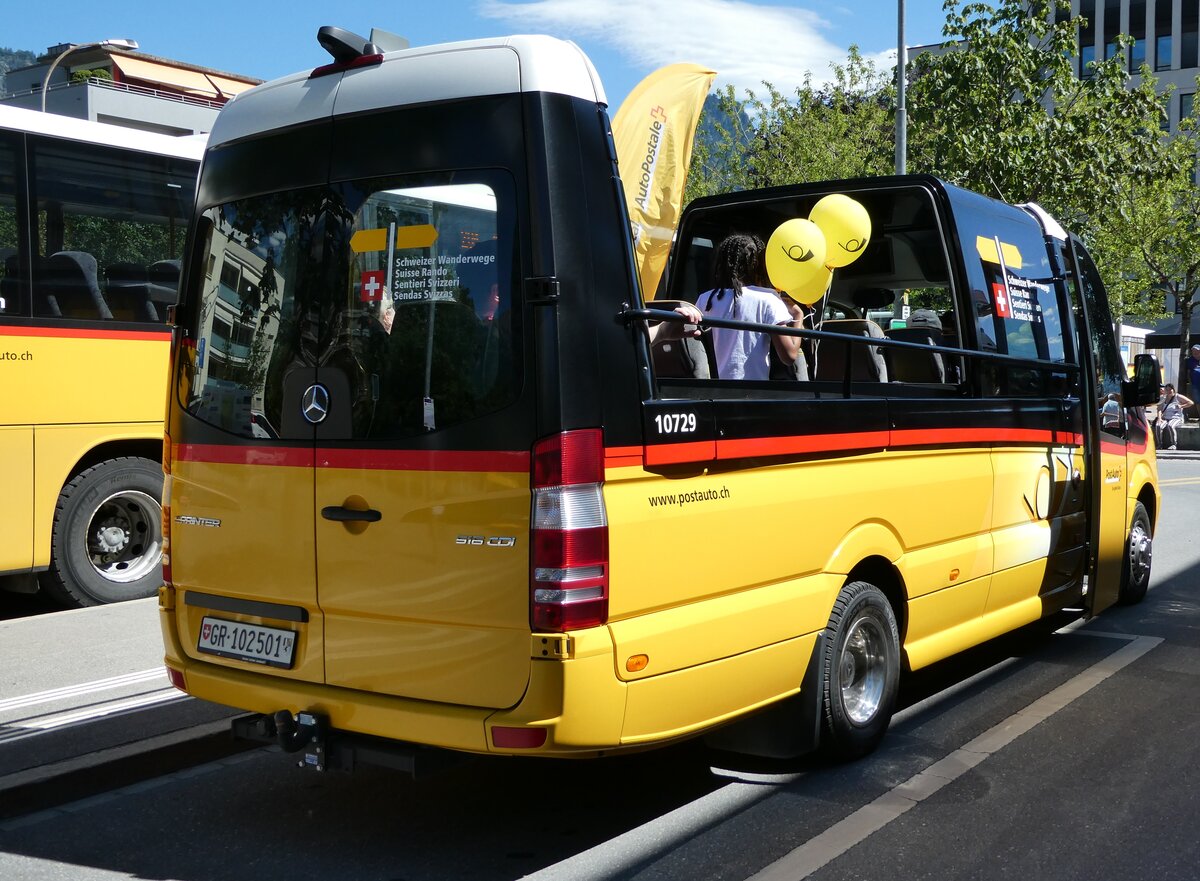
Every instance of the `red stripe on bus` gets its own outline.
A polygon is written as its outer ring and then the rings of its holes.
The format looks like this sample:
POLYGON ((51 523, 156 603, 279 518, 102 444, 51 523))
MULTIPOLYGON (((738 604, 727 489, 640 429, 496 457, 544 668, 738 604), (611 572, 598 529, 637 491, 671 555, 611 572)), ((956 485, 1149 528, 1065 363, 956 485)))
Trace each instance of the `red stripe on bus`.
POLYGON ((1129 449, 1126 444, 1119 442, 1102 440, 1100 446, 1102 453, 1113 455, 1125 456, 1129 449))
POLYGON ((491 451, 337 450, 259 445, 179 444, 175 456, 176 460, 225 464, 336 468, 367 470, 486 472, 529 473, 529 452, 491 451))
POLYGON ((775 456, 802 453, 816 453, 869 448, 882 448, 887 445, 889 433, 882 431, 839 434, 831 434, 725 440, 717 442, 717 459, 726 459, 775 456))
POLYGON ((916 429, 891 431, 891 447, 902 447, 964 443, 1028 443, 1040 445, 1053 444, 1070 444, 1075 436, 1070 433, 1039 429, 967 428, 952 429, 916 429))
POLYGON ((170 330, 157 331, 115 330, 83 328, 58 328, 6 325, 0 327, 0 335, 18 336, 127 340, 170 341, 170 330))
POLYGON ((260 465, 301 467, 314 467, 314 449, 304 447, 276 447, 256 445, 243 445, 188 444, 184 443, 176 447, 172 457, 177 461, 185 461, 221 464, 260 465))
POLYGON ((708 461, 716 458, 716 441, 709 441, 649 445, 645 447, 645 465, 652 465, 675 464, 700 461, 708 461))
POLYGON ((531 455, 525 451, 445 451, 354 449, 340 449, 318 448, 317 453, 317 467, 368 470, 477 472, 529 473, 531 455))

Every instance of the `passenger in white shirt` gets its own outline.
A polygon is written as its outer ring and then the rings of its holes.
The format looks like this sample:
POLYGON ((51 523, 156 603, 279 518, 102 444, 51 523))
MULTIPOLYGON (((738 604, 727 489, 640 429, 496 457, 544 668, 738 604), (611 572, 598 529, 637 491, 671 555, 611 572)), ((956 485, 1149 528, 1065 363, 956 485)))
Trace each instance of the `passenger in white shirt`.
MULTIPOLYGON (((726 238, 716 248, 713 289, 700 294, 697 304, 707 317, 795 327, 793 317, 774 289, 766 286, 763 241, 755 236, 734 233, 726 238)), ((768 380, 770 371, 769 350, 773 346, 784 365, 792 365, 798 356, 800 340, 796 337, 725 328, 712 328, 713 344, 719 379, 768 380)))

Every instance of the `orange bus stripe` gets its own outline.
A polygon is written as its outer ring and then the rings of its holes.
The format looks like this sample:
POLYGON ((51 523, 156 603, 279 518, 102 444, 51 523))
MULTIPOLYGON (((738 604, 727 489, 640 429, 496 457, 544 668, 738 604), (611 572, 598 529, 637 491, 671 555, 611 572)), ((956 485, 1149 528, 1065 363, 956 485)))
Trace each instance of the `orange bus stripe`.
POLYGON ((90 328, 60 328, 11 325, 0 325, 0 335, 15 336, 130 340, 169 341, 171 334, 170 330, 149 330, 145 331, 90 328))

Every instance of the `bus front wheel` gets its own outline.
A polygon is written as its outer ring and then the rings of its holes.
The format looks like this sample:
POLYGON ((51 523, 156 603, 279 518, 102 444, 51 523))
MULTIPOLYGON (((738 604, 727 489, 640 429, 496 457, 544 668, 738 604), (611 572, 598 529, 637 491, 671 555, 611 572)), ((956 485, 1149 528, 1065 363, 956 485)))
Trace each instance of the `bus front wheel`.
POLYGON ((1142 503, 1136 503, 1127 541, 1118 598, 1119 604, 1130 605, 1139 602, 1145 597, 1149 582, 1152 558, 1152 528, 1147 510, 1142 503))
POLYGON ((825 637, 822 684, 822 746, 833 757, 844 760, 857 758, 871 752, 882 738, 889 724, 897 696, 900 670, 900 649, 897 623, 890 603, 878 588, 866 582, 856 581, 844 586, 835 602, 825 637))
POLYGON ((65 486, 57 503, 53 525, 50 569, 41 576, 42 587, 52 598, 67 606, 83 607, 153 596, 162 583, 161 570, 162 539, 161 516, 162 469, 158 464, 145 458, 123 457, 104 461, 80 473, 65 486))

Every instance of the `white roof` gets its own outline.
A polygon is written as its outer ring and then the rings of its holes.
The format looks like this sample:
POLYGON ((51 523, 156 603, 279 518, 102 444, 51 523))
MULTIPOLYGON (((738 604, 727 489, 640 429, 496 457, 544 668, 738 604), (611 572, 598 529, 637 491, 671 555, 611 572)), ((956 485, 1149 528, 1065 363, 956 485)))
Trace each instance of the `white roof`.
POLYGON ((596 70, 581 49, 573 43, 546 36, 537 35, 487 39, 419 47, 386 53, 382 63, 310 79, 308 70, 266 83, 234 97, 220 112, 210 136, 210 144, 224 143, 260 132, 289 127, 321 118, 413 104, 516 92, 553 92, 601 104, 608 104, 596 70))
POLYGON ((58 137, 91 144, 99 144, 200 161, 203 154, 206 138, 202 135, 191 135, 178 137, 142 131, 128 127, 90 121, 62 115, 0 105, 0 129, 19 131, 58 137))

